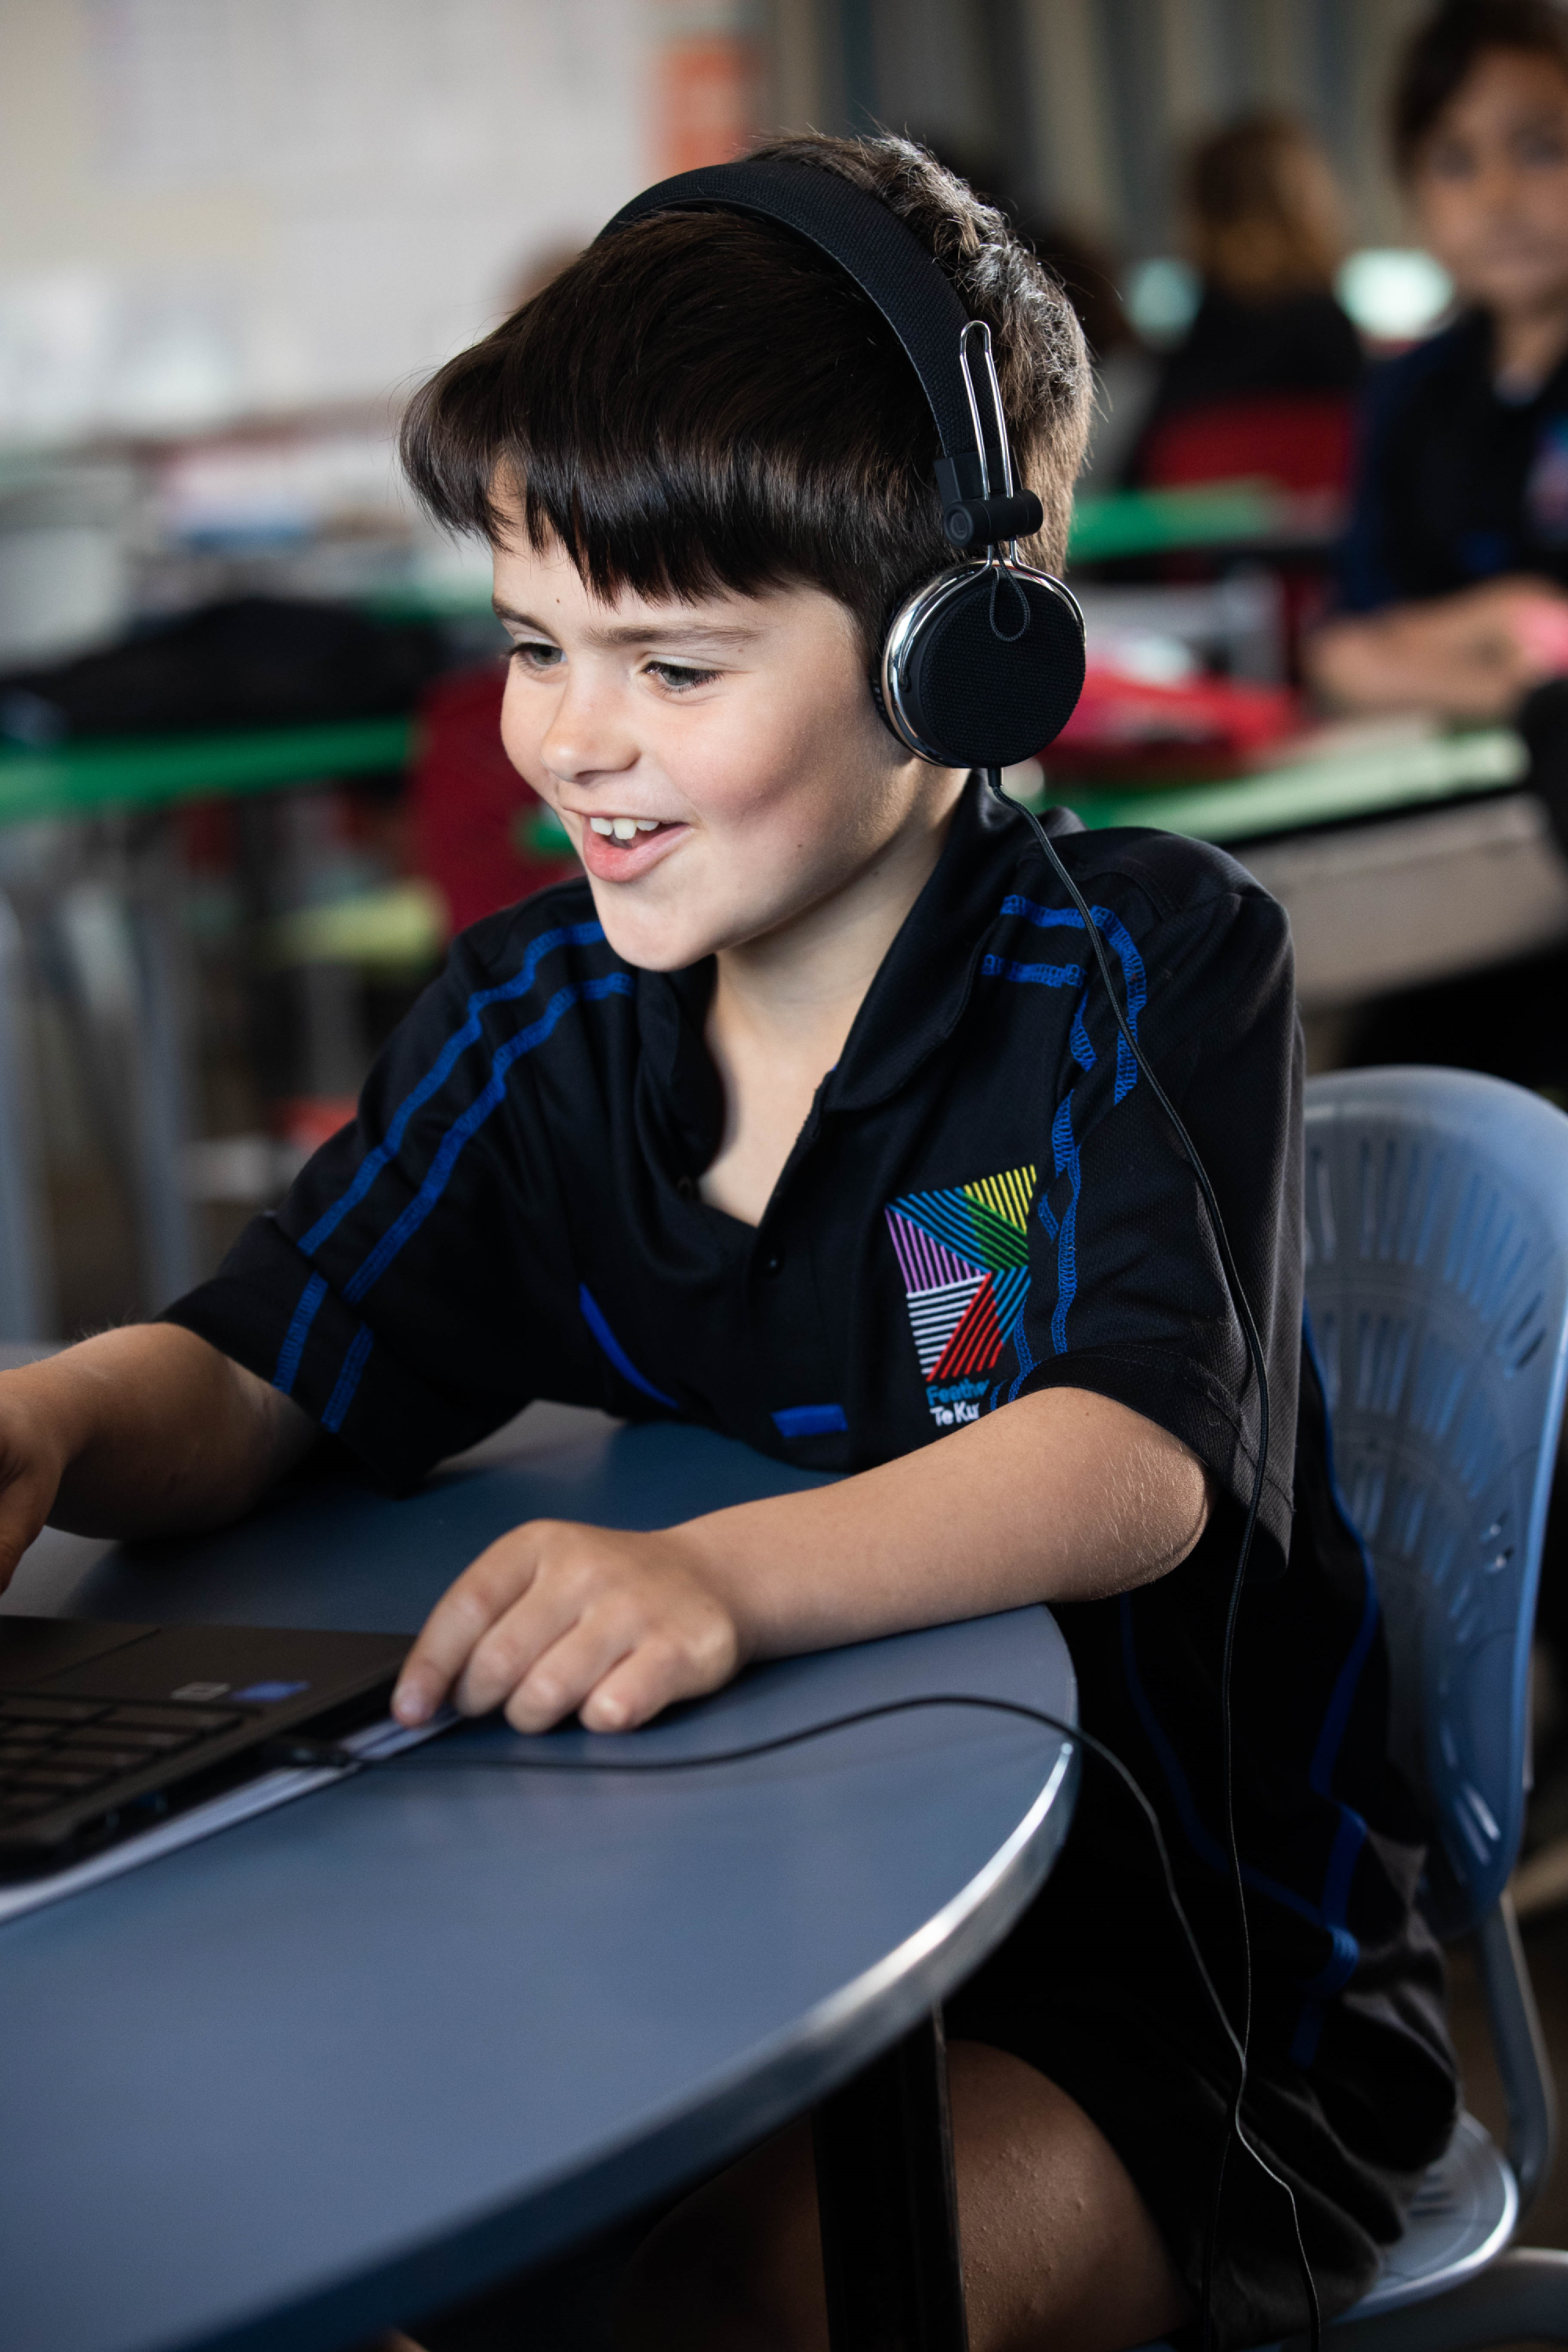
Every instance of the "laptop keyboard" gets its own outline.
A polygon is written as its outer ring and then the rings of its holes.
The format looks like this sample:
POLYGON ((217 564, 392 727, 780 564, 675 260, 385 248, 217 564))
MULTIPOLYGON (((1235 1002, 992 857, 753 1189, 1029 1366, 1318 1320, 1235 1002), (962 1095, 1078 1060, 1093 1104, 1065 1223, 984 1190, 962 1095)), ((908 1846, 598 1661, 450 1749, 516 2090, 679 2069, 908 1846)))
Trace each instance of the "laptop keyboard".
POLYGON ((240 1713, 219 1708, 59 1697, 0 1691, 0 1828, 21 1822, 64 1802, 74 1802, 129 1773, 139 1771, 247 1720, 240 1713))

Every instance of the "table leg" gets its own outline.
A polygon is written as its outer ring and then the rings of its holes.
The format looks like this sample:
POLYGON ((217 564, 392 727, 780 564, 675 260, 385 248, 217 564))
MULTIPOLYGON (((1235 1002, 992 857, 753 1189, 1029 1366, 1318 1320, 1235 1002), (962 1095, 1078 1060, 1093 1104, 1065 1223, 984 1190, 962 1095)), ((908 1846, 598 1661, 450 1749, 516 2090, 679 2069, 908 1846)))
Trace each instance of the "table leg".
POLYGON ((814 2119, 814 2145, 832 2352, 967 2352, 968 2336, 960 2253, 942 2020, 938 2009, 900 2042, 817 2108, 814 2119))

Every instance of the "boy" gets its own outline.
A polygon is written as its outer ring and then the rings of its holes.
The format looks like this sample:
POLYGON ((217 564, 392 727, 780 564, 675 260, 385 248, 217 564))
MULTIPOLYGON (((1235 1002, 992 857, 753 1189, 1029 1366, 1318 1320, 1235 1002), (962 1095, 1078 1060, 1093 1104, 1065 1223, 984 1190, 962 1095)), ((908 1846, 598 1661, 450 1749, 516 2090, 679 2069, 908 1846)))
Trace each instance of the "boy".
POLYGON ((1415 32, 1405 53, 1392 106, 1395 167, 1411 198, 1421 237, 1452 277, 1462 310, 1454 325, 1382 371, 1367 404, 1353 511, 1342 555, 1340 610, 1308 651, 1314 684, 1344 708, 1425 709, 1460 719, 1507 717, 1533 685, 1568 667, 1568 18, 1553 0, 1451 0, 1415 32))
MULTIPOLYGON (((510 757, 568 828, 589 875, 476 927, 371 1075, 360 1114, 207 1283, 152 1329, 105 1335, 0 1387, 13 1554, 44 1520, 135 1530, 209 1524, 244 1507, 327 1430, 394 1487, 540 1395, 700 1420, 844 1480, 646 1536, 535 1523, 492 1544, 433 1612, 400 1681, 399 1712, 502 1707, 515 1726, 626 1728, 758 1659, 1038 1600, 1061 1608, 1089 1726, 1122 1754, 1160 1806, 1208 1959, 1235 2001, 1237 1936, 1219 1834, 1219 1654, 1257 1427, 1244 1348, 1190 1172, 1129 1057, 1026 823, 961 774, 911 758, 879 718, 868 676, 889 614, 949 560, 931 485, 932 418, 899 342, 842 271, 770 222, 683 212, 606 237, 416 399, 405 434, 411 477, 438 517, 489 530, 512 657, 502 729, 510 757)), ((1254 1586, 1242 1610, 1236 1681, 1238 1832, 1257 1886, 1251 2130, 1292 2187, 1326 2307, 1361 2290, 1454 2112, 1436 1955, 1410 1912, 1420 1853, 1384 1761, 1385 1672, 1359 1552, 1332 1508, 1320 1394, 1300 1369, 1299 1063, 1285 919, 1237 866, 1202 847, 1152 835, 1089 835, 1059 812, 1051 821, 1117 961, 1141 1040, 1211 1170, 1268 1354, 1274 1415, 1254 1586)), ((1090 1765, 1067 1856, 1038 1906, 949 2009, 956 2164, 976 2352, 1135 2345, 1192 2318, 1235 2068, 1174 1927, 1142 1821, 1090 1765)), ((1059 557, 1086 419, 1083 345, 1061 292, 963 185, 904 142, 800 139, 767 152, 858 182, 894 207, 993 331, 1019 473, 1044 500, 1043 561, 1059 557)), ((809 2137, 784 2132, 668 2215, 633 2265, 622 2320, 628 2346, 822 2346, 809 2137)), ((1222 2344, 1265 2342, 1302 2325, 1304 2304, 1285 2200, 1234 2153, 1212 2308, 1222 2344)))

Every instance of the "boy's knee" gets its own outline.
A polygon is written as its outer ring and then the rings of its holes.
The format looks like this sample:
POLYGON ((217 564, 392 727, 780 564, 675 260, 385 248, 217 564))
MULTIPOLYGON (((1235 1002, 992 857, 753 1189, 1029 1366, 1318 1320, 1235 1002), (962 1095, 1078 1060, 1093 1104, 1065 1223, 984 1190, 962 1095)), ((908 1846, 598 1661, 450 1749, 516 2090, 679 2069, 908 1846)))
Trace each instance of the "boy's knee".
POLYGON ((621 2292, 616 2328, 616 2352, 826 2352, 826 2334, 809 2140, 792 2133, 803 2142, 804 2167, 797 2152, 770 2146, 697 2192, 664 2220, 637 2251, 621 2292))

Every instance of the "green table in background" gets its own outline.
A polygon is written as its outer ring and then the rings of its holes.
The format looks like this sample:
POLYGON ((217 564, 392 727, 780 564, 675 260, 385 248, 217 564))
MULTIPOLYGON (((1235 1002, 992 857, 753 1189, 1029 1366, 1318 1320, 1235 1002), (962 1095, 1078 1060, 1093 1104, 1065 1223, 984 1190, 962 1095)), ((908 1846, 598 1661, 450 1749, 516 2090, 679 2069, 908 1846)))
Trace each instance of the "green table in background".
MULTIPOLYGON (((87 1050, 101 1115, 109 1121, 136 1230, 142 1303, 150 1312, 190 1285, 199 1269, 184 1166, 192 1089, 184 1043, 179 945, 165 845, 113 835, 113 821, 197 801, 277 792, 407 765, 414 722, 396 717, 305 727, 0 750, 0 828, 67 824, 110 829, 107 839, 89 832, 81 859, 44 857, 42 870, 65 875, 46 887, 54 945, 48 960, 87 1050)), ((56 1336, 33 1045, 23 1013, 30 983, 21 929, 10 896, 0 890, 0 1340, 26 1341, 56 1336)), ((410 912, 429 952, 439 948, 439 929, 429 909, 403 908, 405 930, 410 912)))
POLYGON ((1327 551, 1338 535, 1340 519, 1321 499, 1291 498, 1266 480, 1247 478, 1174 488, 1082 495, 1077 499, 1069 539, 1069 562, 1076 567, 1159 556, 1198 555, 1299 556, 1327 551))
POLYGON ((247 730, 216 734, 79 742, 41 749, 0 749, 0 825, 39 819, 81 817, 119 810, 163 808, 202 798, 242 796, 405 766, 410 754, 415 722, 405 716, 298 727, 247 730))

